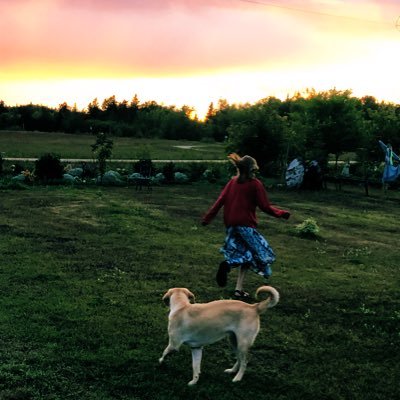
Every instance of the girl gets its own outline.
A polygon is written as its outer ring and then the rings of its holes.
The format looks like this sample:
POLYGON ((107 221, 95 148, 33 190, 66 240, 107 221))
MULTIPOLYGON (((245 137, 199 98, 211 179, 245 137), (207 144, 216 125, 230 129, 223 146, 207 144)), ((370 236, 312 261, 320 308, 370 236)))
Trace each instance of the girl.
POLYGON ((207 225, 215 218, 220 208, 224 206, 224 223, 227 229, 227 233, 224 246, 220 249, 226 259, 220 265, 216 277, 218 285, 224 287, 227 283, 227 276, 232 267, 240 266, 234 294, 235 298, 246 298, 250 295, 243 290, 243 283, 246 272, 250 269, 267 279, 272 275, 271 265, 275 260, 275 254, 266 240, 256 229, 258 222, 256 212, 257 205, 264 212, 278 218, 288 219, 290 215, 289 211, 282 210, 272 206, 268 199, 266 191, 261 181, 255 178, 255 173, 259 168, 255 159, 247 155, 242 158, 235 153, 228 156, 237 168, 238 174, 229 181, 214 204, 203 217, 202 224, 207 225))

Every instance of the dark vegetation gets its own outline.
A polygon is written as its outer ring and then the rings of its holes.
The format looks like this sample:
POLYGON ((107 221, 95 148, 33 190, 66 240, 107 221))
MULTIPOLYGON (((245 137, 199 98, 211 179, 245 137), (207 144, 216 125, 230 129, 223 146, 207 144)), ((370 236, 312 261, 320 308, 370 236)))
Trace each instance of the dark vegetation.
POLYGON ((331 155, 337 161, 339 157, 350 152, 352 159, 362 163, 365 175, 370 163, 382 160, 381 151, 377 144, 378 140, 391 143, 395 151, 400 148, 400 106, 392 103, 379 102, 369 95, 360 99, 352 96, 350 91, 331 90, 326 92, 309 91, 305 96, 300 94, 284 100, 268 97, 254 104, 236 105, 221 99, 217 106, 210 104, 209 111, 204 121, 193 118, 194 110, 189 107, 178 109, 173 106, 168 107, 152 102, 141 103, 136 95, 130 102, 125 100, 118 103, 114 95, 104 100, 101 106, 95 98, 84 111, 80 111, 63 103, 56 109, 31 104, 27 105, 9 107, 0 100, 0 129, 76 133, 89 133, 96 134, 103 132, 111 136, 120 137, 198 140, 212 140, 225 143, 227 151, 235 151, 241 154, 250 154, 257 158, 264 174, 279 174, 291 159, 300 156, 306 160, 316 159, 323 168, 331 155))

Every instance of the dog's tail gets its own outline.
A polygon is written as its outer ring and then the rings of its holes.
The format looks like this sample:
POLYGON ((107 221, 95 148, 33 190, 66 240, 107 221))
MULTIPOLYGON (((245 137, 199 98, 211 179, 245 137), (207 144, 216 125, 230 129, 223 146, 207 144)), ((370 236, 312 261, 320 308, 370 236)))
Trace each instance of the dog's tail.
POLYGON ((267 292, 270 294, 267 299, 264 300, 256 304, 257 309, 259 313, 259 314, 263 313, 269 308, 271 308, 275 306, 279 301, 280 295, 279 297, 279 292, 274 288, 270 286, 262 286, 257 289, 256 293, 256 297, 257 299, 259 293, 262 292, 267 292))

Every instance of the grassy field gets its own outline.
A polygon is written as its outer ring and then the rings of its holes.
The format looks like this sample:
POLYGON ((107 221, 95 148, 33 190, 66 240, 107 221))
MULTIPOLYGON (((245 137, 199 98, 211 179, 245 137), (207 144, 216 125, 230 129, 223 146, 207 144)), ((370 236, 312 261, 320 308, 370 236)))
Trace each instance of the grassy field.
MULTIPOLYGON (((91 135, 80 135, 60 133, 22 132, 4 131, 0 131, 0 151, 3 157, 23 158, 37 158, 46 153, 55 153, 66 159, 76 158, 92 159, 91 146, 95 141, 95 137, 91 135)), ((179 141, 156 139, 139 139, 123 137, 113 137, 114 144, 112 158, 115 159, 137 159, 141 158, 145 155, 155 160, 161 160, 224 159, 226 155, 224 149, 223 144, 211 142, 212 143, 201 142, 179 141)))
MULTIPOLYGON (((231 297, 237 272, 232 272, 226 289, 217 287, 213 278, 221 258, 218 250, 225 236, 221 217, 208 227, 201 227, 198 220, 221 189, 218 185, 197 184, 156 187, 151 191, 138 192, 131 188, 95 188, 35 187, 21 191, 4 190, 0 192, 0 399, 78 399, 82 400, 135 399, 276 399, 387 400, 399 398, 400 295, 399 290, 398 231, 399 193, 391 193, 387 200, 378 191, 365 198, 360 191, 291 192, 272 190, 269 197, 276 204, 292 211, 292 219, 284 221, 261 215, 260 231, 268 238, 278 256, 271 283, 281 293, 281 303, 262 317, 261 331, 252 349, 247 371, 242 382, 234 384, 223 371, 234 362, 227 340, 205 348, 201 377, 197 386, 191 388, 186 385, 191 378, 191 357, 188 347, 170 356, 160 368, 158 360, 167 342, 167 309, 160 299, 169 287, 184 286, 194 292, 198 302, 231 297), (294 227, 308 217, 315 218, 320 228, 320 237, 315 240, 299 238, 294 227)), ((253 293, 264 281, 254 274, 250 274, 245 288, 253 293)))

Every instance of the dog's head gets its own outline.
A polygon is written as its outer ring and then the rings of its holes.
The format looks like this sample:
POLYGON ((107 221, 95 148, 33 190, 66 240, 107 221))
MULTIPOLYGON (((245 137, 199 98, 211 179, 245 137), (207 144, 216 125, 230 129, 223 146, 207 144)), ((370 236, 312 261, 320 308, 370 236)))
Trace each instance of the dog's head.
POLYGON ((164 295, 162 299, 167 306, 170 306, 172 299, 176 299, 178 301, 184 301, 186 300, 188 302, 193 301, 194 303, 195 298, 194 294, 186 288, 170 288, 164 295))

